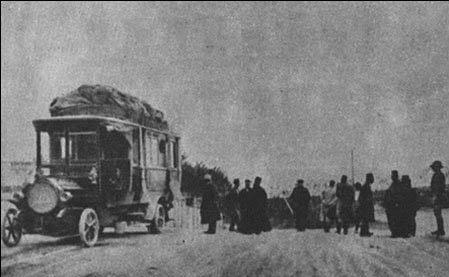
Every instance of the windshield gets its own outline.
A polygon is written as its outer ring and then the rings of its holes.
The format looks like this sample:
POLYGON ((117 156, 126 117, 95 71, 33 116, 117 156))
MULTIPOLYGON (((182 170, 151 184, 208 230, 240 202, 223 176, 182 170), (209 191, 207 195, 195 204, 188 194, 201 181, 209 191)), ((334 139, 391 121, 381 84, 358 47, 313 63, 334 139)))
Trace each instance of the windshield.
POLYGON ((95 132, 70 132, 68 136, 68 143, 63 132, 51 132, 41 131, 41 158, 42 164, 61 164, 65 163, 66 157, 69 157, 69 161, 72 163, 83 162, 91 162, 96 160, 97 156, 97 136, 95 132))

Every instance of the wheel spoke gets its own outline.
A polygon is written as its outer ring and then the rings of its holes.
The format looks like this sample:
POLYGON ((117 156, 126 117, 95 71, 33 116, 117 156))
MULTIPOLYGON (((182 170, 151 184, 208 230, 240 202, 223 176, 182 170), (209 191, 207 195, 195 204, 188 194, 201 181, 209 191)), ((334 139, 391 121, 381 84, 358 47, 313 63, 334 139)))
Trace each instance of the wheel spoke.
POLYGON ((12 213, 10 213, 7 215, 7 219, 8 225, 12 225, 13 221, 14 214, 13 216, 12 213))
POLYGON ((90 241, 92 240, 94 236, 94 232, 92 227, 90 227, 87 232, 86 234, 86 238, 89 242, 90 241))
POLYGON ((17 235, 14 231, 14 229, 11 233, 14 240, 15 241, 19 240, 18 239, 18 233, 17 235))
POLYGON ((8 241, 9 242, 11 237, 11 233, 13 232, 9 231, 6 237, 6 241, 8 241))
POLYGON ((92 226, 95 222, 96 221, 94 215, 90 214, 89 215, 86 219, 86 224, 90 226, 92 226))

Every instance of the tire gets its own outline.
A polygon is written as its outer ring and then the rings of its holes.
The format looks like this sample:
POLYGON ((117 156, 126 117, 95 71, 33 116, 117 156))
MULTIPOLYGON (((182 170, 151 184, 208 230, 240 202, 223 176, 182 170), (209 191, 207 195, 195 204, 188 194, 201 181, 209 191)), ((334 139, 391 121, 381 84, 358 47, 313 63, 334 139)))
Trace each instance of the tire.
POLYGON ((14 209, 8 209, 3 219, 2 226, 2 240, 7 247, 13 247, 17 245, 20 241, 22 236, 22 225, 19 219, 18 214, 19 214, 18 210, 14 209))
POLYGON ((83 210, 80 216, 79 223, 79 233, 82 244, 87 247, 91 247, 95 245, 98 239, 100 231, 100 227, 99 220, 97 214, 93 208, 87 208, 83 210))

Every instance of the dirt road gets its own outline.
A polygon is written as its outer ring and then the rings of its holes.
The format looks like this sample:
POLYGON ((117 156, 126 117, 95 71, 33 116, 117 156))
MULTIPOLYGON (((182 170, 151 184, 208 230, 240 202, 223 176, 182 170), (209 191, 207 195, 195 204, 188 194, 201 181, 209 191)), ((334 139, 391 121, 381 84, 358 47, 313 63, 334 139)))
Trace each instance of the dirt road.
MULTIPOLYGON (((129 232, 121 236, 108 231, 95 248, 83 248, 79 246, 77 238, 51 239, 39 236, 25 236, 19 248, 9 249, 2 246, 1 268, 3 276, 446 276, 449 271, 449 249, 448 236, 439 241, 425 234, 431 227, 431 211, 420 211, 418 218, 419 237, 409 239, 390 239, 384 223, 375 223, 374 230, 376 236, 369 238, 361 238, 351 233, 345 236, 332 233, 326 234, 319 230, 308 230, 302 234, 293 230, 277 230, 259 235, 244 235, 233 233, 220 229, 216 235, 201 234, 201 230, 178 230, 167 228, 159 235, 150 235, 145 232, 145 228, 130 228, 129 232)), ((444 216, 448 219, 449 211, 445 210, 444 216)))

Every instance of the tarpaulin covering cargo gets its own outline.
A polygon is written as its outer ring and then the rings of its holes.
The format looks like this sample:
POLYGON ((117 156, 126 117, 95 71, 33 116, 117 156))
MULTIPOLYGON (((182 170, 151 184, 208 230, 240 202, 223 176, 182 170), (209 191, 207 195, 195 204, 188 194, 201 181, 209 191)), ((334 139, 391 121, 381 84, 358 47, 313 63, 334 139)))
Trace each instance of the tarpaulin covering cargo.
POLYGON ((139 124, 161 130, 168 130, 168 124, 164 119, 164 115, 162 111, 152 108, 148 103, 128 94, 123 93, 113 87, 101 85, 82 85, 77 89, 60 97, 55 98, 50 105, 50 110, 51 116, 78 115, 92 115, 112 117, 130 121, 139 124))

